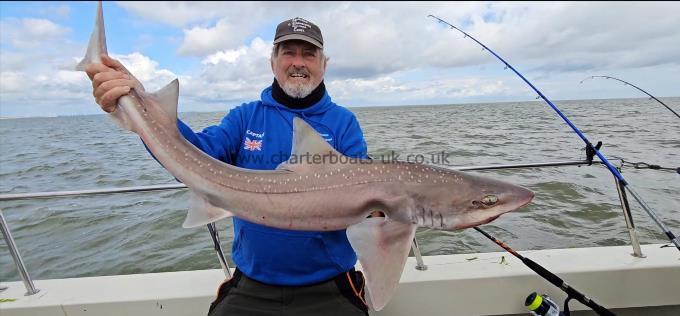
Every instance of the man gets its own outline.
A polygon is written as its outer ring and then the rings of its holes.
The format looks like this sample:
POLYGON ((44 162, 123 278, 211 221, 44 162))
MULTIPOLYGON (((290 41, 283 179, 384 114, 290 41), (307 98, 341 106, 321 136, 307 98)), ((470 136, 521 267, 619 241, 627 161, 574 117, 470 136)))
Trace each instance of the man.
MULTIPOLYGON (((337 150, 347 156, 367 158, 367 147, 357 120, 350 111, 333 103, 326 90, 323 79, 328 59, 324 54, 321 30, 314 24, 300 17, 281 22, 277 28, 270 62, 275 78, 273 84, 262 91, 260 100, 244 104, 231 110, 219 125, 209 127, 197 134, 179 119, 177 125, 184 137, 212 157, 243 168, 270 170, 289 158, 292 142, 292 119, 299 116, 312 126, 337 150)), ((352 269, 356 263, 356 256, 348 241, 344 230, 332 232, 307 232, 283 230, 263 226, 234 218, 234 237, 232 257, 237 266, 234 277, 220 286, 216 300, 211 304, 209 315, 367 315, 367 308, 364 300, 363 277, 352 269)), ((102 64, 91 64, 86 70, 93 82, 95 99, 105 112, 115 111, 117 99, 131 90, 144 88, 117 60, 102 56, 102 64)))

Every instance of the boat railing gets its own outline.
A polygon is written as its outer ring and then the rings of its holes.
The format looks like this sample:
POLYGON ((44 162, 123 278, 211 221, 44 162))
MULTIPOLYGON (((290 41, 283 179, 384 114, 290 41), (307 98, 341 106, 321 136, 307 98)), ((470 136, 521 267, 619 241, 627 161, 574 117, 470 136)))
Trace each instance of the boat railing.
MULTIPOLYGON (((85 196, 105 194, 112 194, 183 189, 187 188, 183 183, 172 184, 102 189, 45 192, 10 194, 0 194, 0 202, 35 199, 58 198, 77 196, 85 196)), ((602 161, 575 160, 577 161, 563 161, 532 163, 475 166, 461 167, 451 167, 450 169, 461 171, 501 170, 514 169, 524 169, 554 167, 597 165, 603 165, 602 161)), ((26 295, 34 295, 40 290, 35 287, 12 236, 11 232, 0 207, 0 229, 27 291, 26 295)), ((633 250, 632 256, 645 257, 642 253, 626 194, 620 182, 614 178, 623 212, 625 221, 630 237, 633 250)), ((208 228, 212 236, 220 263, 225 274, 229 275, 230 271, 219 243, 217 232, 213 222, 208 228)), ((428 269, 423 260, 417 240, 415 237, 412 244, 412 250, 417 263, 415 268, 422 271, 428 269)))

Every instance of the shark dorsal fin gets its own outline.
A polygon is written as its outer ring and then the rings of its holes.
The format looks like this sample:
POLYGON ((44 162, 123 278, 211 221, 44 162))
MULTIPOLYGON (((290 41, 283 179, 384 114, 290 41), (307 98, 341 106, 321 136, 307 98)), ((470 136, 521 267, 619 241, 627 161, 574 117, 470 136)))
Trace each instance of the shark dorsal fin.
POLYGON ((158 103, 165 112, 175 121, 177 120, 178 95, 179 93, 179 84, 178 79, 175 79, 164 87, 153 93, 151 95, 158 103))
POLYGON ((319 161, 323 164, 333 161, 339 161, 340 159, 331 160, 331 157, 339 158, 344 156, 338 152, 313 128, 303 120, 298 117, 293 117, 293 141, 291 153, 289 160, 279 165, 277 169, 293 170, 319 161))

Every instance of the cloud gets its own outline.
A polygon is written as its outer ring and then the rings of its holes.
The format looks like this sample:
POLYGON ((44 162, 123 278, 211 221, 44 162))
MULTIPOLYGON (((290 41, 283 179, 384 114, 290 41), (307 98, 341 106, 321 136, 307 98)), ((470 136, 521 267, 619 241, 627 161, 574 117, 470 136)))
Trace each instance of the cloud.
POLYGON ((0 98, 2 102, 0 109, 0 116, 18 117, 25 116, 50 116, 68 114, 83 114, 83 104, 90 105, 94 103, 92 95, 88 89, 91 85, 85 74, 80 72, 62 70, 51 73, 39 74, 20 72, 0 72, 0 98))
POLYGON ((245 35, 240 32, 232 25, 224 19, 220 19, 214 27, 205 28, 203 27, 195 27, 188 30, 184 30, 184 39, 178 50, 179 55, 201 56, 232 47, 240 45, 245 35))
POLYGON ((333 88, 337 97, 341 98, 350 97, 353 93, 368 94, 376 94, 381 95, 412 91, 413 88, 401 83, 389 76, 386 76, 373 79, 344 79, 331 81, 330 84, 333 88))
POLYGON ((191 1, 175 1, 171 2, 141 1, 133 1, 129 2, 117 2, 118 5, 139 16, 158 22, 177 27, 182 27, 195 22, 202 22, 212 19, 221 15, 230 7, 227 5, 213 2, 191 1))
POLYGON ((71 16, 71 7, 67 5, 63 4, 62 5, 46 6, 42 11, 43 16, 52 17, 58 20, 66 20, 70 18, 71 16))
POLYGON ((204 57, 218 51, 232 49, 241 46, 247 39, 252 38, 258 30, 258 26, 268 22, 269 16, 266 7, 281 7, 277 4, 257 3, 188 2, 119 2, 121 6, 139 17, 166 24, 177 28, 181 28, 184 35, 177 53, 183 56, 191 56, 204 57))
POLYGON ((139 80, 145 85, 145 89, 149 92, 155 91, 161 88, 179 76, 166 69, 158 69, 158 62, 138 52, 135 52, 127 55, 112 55, 113 58, 117 59, 139 80))
POLYGON ((82 72, 60 70, 50 75, 31 75, 21 72, 4 72, 0 73, 1 82, 0 83, 0 88, 3 94, 14 95, 21 97, 26 97, 26 94, 31 94, 31 92, 39 91, 42 92, 31 97, 37 99, 43 98, 46 93, 50 99, 54 96, 65 91, 71 92, 76 94, 83 90, 81 87, 83 83, 87 83, 86 78, 82 72))
MULTIPOLYGON (((319 4, 308 2, 294 3, 257 2, 253 3, 175 2, 170 3, 120 2, 123 16, 114 16, 121 10, 108 12, 111 18, 145 21, 145 29, 134 36, 116 39, 133 49, 117 56, 144 82, 149 92, 158 89, 177 77, 181 79, 180 111, 224 109, 259 97, 260 91, 271 83, 273 77, 268 60, 275 27, 282 20, 298 16, 314 21, 323 30, 326 54, 331 58, 325 80, 334 100, 351 105, 374 105, 473 102, 480 100, 533 99, 533 93, 500 63, 471 40, 428 17, 433 13, 468 32, 493 49, 551 96, 572 99, 608 95, 597 87, 603 84, 577 85, 580 79, 593 74, 619 75, 642 86, 658 88, 661 95, 676 95, 680 52, 680 22, 675 13, 680 7, 679 3, 516 3, 512 2, 414 3, 369 3, 338 2, 319 4), (158 28, 174 31, 161 36, 172 49, 159 52, 152 46, 158 42, 158 28)), ((59 18, 20 17, 0 20, 0 63, 2 110, 5 114, 8 107, 29 104, 45 108, 64 99, 71 103, 88 104, 86 108, 67 108, 77 112, 94 111, 86 76, 68 70, 82 54, 86 43, 73 41, 74 32, 59 18), (39 96, 30 91, 41 91, 39 96)), ((35 13, 41 16, 75 18, 67 5, 50 15, 35 13)))
POLYGON ((26 55, 20 53, 12 52, 0 51, 0 66, 3 71, 15 71, 20 70, 25 68, 29 61, 26 55))
POLYGON ((70 29, 45 19, 29 18, 15 19, 17 18, 9 18, 0 21, 0 43, 10 45, 14 48, 22 49, 33 48, 43 45, 47 42, 55 42, 69 33, 70 29))
POLYGON ((225 50, 235 49, 244 41, 264 31, 273 36, 275 22, 296 16, 305 17, 319 25, 323 30, 327 55, 331 57, 330 76, 341 78, 373 78, 411 69, 434 68, 453 68, 495 62, 474 43, 456 31, 447 28, 426 15, 436 14, 472 34, 501 54, 531 65, 534 69, 539 70, 566 59, 568 65, 557 67, 566 71, 592 66, 605 67, 633 67, 652 64, 657 65, 676 62, 680 46, 662 48, 671 51, 662 58, 654 58, 657 54, 635 52, 644 47, 653 52, 661 51, 660 43, 680 42, 680 33, 672 31, 680 27, 680 22, 673 14, 680 6, 673 3, 658 3, 650 4, 630 3, 613 5, 605 3, 508 3, 504 2, 426 3, 343 3, 321 4, 303 3, 284 5, 273 3, 245 4, 189 3, 161 4, 122 4, 137 14, 183 28, 184 38, 178 51, 181 55, 204 57, 225 50), (655 16, 655 23, 648 23, 648 16, 655 16), (624 58, 611 58, 617 54, 624 58))
POLYGON ((233 106, 239 103, 257 99, 262 89, 271 84, 273 77, 270 66, 269 59, 271 51, 271 42, 267 42, 258 37, 252 40, 249 45, 243 45, 235 49, 219 51, 205 57, 201 63, 201 69, 193 78, 191 84, 187 85, 187 89, 191 91, 188 97, 193 109, 205 107, 206 104, 215 103, 223 104, 224 107, 233 106))
POLYGON ((680 41, 680 33, 667 31, 680 26, 680 22, 668 13, 679 8, 677 4, 656 4, 648 6, 634 3, 615 5, 600 3, 577 4, 571 3, 562 3, 531 5, 518 5, 510 3, 493 4, 493 9, 498 12, 504 12, 503 18, 493 23, 477 22, 473 23, 470 32, 504 56, 510 56, 523 62, 544 66, 535 68, 543 70, 550 69, 555 72, 631 67, 677 63, 678 59, 670 56, 680 54, 680 47, 661 46, 665 43, 680 41), (658 17, 658 23, 649 23, 648 16, 658 17), (659 53, 665 57, 658 59, 659 53))
POLYGON ((37 3, 33 6, 30 7, 30 12, 35 17, 46 18, 51 20, 64 21, 68 20, 71 16, 72 10, 70 5, 62 3, 54 2, 43 2, 41 3, 37 3))
POLYGON ((363 8, 364 4, 349 7, 342 13, 343 19, 327 24, 331 50, 336 44, 341 50, 332 54, 340 76, 350 76, 358 72, 365 77, 386 75, 398 70, 445 67, 452 68, 498 62, 486 52, 481 52, 481 47, 457 31, 446 28, 425 15, 435 13, 468 32, 512 62, 532 65, 565 63, 572 65, 555 69, 569 71, 593 68, 638 67, 642 65, 661 65, 678 62, 680 46, 667 44, 680 42, 680 32, 669 31, 680 27, 680 21, 670 13, 680 8, 677 4, 658 4, 647 6, 632 4, 613 5, 601 3, 584 4, 564 3, 490 3, 459 6, 450 4, 426 4, 415 6, 384 6, 377 12, 363 8), (658 23, 648 23, 648 16, 658 16, 658 23))
POLYGON ((201 63, 206 66, 206 70, 212 67, 219 67, 220 74, 220 78, 226 78, 231 79, 261 75, 265 72, 270 71, 269 58, 270 58, 272 43, 266 42, 259 37, 252 40, 249 46, 242 46, 237 49, 220 51, 206 57, 201 63))
POLYGON ((91 100, 91 94, 78 89, 78 84, 88 86, 88 80, 84 73, 67 70, 73 68, 76 63, 72 56, 78 52, 82 53, 84 49, 81 45, 75 44, 68 39, 71 34, 70 28, 53 22, 48 19, 30 18, 7 18, 0 21, 0 44, 4 47, 0 53, 0 99, 2 103, 0 110, 1 116, 51 115, 60 112, 60 106, 87 99, 91 100))
POLYGON ((25 83, 27 82, 27 78, 23 73, 19 72, 4 71, 0 73, 0 91, 2 91, 2 94, 11 94, 20 93, 25 91, 25 83))
POLYGON ((475 97, 498 96, 517 96, 517 92, 524 92, 513 87, 509 87, 502 81, 494 78, 490 79, 483 79, 472 77, 449 79, 436 79, 425 82, 419 81, 404 82, 391 76, 384 76, 373 79, 342 79, 330 81, 329 85, 335 100, 343 104, 352 106, 422 104, 447 103, 451 100, 468 100, 475 97))
MULTIPOLYGON (((21 71, 4 71, 0 72, 0 97, 4 103, 0 110, 1 116, 24 116, 20 113, 31 113, 35 115, 44 115, 85 114, 102 113, 95 103, 92 94, 91 84, 85 73, 79 71, 59 69, 53 66, 42 69, 25 69, 21 71), (31 111, 26 111, 25 107, 30 105, 31 111)), ((118 59, 137 77, 142 81, 148 91, 156 91, 177 77, 174 73, 168 70, 159 68, 157 62, 137 52, 126 55, 111 55, 118 59)), ((183 79, 189 82, 189 77, 183 79)))
POLYGON ((70 7, 65 5, 62 5, 57 7, 53 10, 54 14, 60 18, 65 19, 70 17, 71 11, 70 7))

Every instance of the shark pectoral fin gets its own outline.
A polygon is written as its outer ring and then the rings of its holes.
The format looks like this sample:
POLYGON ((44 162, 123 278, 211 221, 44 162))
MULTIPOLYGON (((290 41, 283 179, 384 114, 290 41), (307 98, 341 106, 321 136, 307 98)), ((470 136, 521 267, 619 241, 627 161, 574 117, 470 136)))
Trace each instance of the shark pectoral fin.
POLYGON ((177 120, 178 97, 179 93, 179 83, 178 79, 175 79, 168 84, 166 86, 151 94, 156 100, 163 110, 175 121, 177 120))
POLYGON ((185 220, 182 226, 185 228, 191 228, 211 223, 223 218, 234 216, 231 212, 215 206, 210 203, 205 197, 192 191, 190 194, 190 206, 185 220))
POLYGON ((416 230, 416 225, 402 223, 382 218, 369 218, 360 223, 347 228, 347 235, 350 243, 357 254, 366 278, 366 286, 371 308, 377 311, 381 310, 391 298, 399 282, 416 230))

